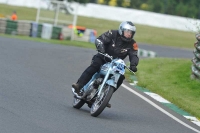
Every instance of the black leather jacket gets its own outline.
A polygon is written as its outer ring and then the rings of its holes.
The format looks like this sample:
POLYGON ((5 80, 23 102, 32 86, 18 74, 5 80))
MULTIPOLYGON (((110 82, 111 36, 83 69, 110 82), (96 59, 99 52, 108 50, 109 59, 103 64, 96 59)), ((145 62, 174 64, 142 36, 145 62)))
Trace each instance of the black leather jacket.
POLYGON ((126 42, 122 40, 120 34, 119 36, 118 30, 109 30, 101 35, 96 39, 98 39, 103 43, 105 51, 105 53, 107 53, 115 58, 119 57, 117 58, 125 59, 129 54, 130 66, 137 66, 139 61, 139 59, 137 55, 138 51, 138 48, 135 40, 133 38, 130 42, 126 42))

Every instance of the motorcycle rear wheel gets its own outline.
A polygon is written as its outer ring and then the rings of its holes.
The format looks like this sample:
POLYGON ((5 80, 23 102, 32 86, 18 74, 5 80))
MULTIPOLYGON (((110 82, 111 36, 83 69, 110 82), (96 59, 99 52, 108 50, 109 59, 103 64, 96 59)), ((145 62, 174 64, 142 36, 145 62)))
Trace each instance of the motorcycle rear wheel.
POLYGON ((105 87, 104 92, 102 92, 102 97, 101 95, 99 99, 98 97, 93 104, 90 111, 91 115, 91 116, 96 117, 101 114, 101 113, 105 108, 109 102, 111 98, 114 91, 114 88, 111 86, 109 85, 105 87))
POLYGON ((79 109, 85 104, 85 101, 84 101, 80 99, 78 99, 74 97, 73 102, 73 104, 72 104, 74 108, 79 109))

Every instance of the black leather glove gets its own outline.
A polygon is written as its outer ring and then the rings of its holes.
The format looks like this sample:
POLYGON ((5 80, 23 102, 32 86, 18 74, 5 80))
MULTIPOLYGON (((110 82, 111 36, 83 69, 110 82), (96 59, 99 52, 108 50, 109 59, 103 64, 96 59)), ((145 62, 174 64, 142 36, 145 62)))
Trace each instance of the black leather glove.
POLYGON ((132 72, 137 72, 137 67, 135 66, 130 66, 130 70, 134 71, 132 72))
POLYGON ((97 50, 98 51, 102 53, 106 53, 105 52, 104 44, 98 39, 97 40, 96 38, 95 43, 97 50))

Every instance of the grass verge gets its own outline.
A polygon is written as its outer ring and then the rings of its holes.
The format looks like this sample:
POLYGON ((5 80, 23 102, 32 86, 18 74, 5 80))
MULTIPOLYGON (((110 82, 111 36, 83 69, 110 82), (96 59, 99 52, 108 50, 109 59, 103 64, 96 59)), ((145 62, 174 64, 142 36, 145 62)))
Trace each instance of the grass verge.
MULTIPOLYGON (((149 58, 147 59, 141 59, 139 64, 138 67, 138 71, 136 75, 138 80, 138 86, 145 88, 146 88, 152 92, 156 93, 168 100, 182 109, 199 118, 200 118, 200 96, 199 98, 200 92, 200 81, 196 80, 192 80, 190 79, 191 71, 191 60, 187 59, 164 58, 149 58)), ((132 73, 128 73, 129 77, 132 73)))
POLYGON ((78 41, 63 40, 59 40, 51 39, 51 40, 39 38, 34 38, 27 36, 18 36, 14 35, 0 34, 0 36, 4 37, 13 38, 24 40, 32 41, 41 42, 55 44, 59 44, 69 46, 74 46, 86 48, 95 48, 95 45, 93 43, 78 41))

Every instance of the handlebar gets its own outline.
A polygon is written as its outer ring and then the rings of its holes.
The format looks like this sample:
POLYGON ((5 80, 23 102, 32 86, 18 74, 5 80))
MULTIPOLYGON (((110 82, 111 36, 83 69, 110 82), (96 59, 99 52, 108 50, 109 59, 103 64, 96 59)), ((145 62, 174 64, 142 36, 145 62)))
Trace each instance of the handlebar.
POLYGON ((100 52, 97 52, 100 54, 105 56, 106 57, 110 58, 112 61, 113 59, 114 58, 106 53, 105 54, 100 52))
POLYGON ((134 73, 129 67, 125 66, 127 69, 135 75, 135 71, 134 73))

